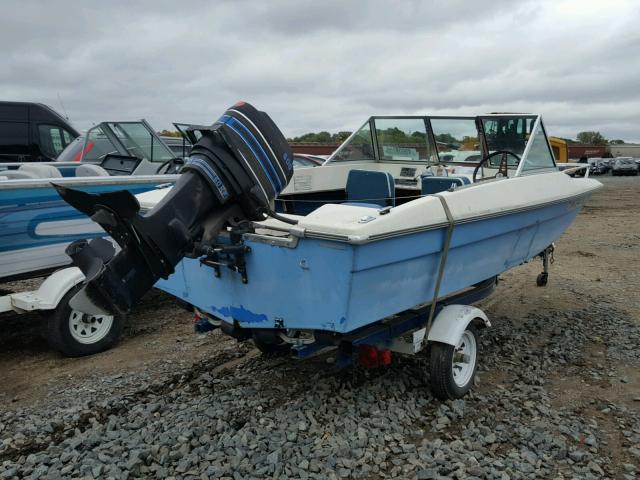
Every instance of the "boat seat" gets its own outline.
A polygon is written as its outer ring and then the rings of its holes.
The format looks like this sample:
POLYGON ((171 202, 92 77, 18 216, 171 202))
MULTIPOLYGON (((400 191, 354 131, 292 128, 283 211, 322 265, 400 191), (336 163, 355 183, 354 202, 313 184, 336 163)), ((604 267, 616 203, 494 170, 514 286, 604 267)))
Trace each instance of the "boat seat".
POLYGON ((395 206, 395 186, 393 176, 387 172, 362 170, 350 170, 348 176, 346 186, 347 201, 345 204, 378 208, 389 206, 395 206))
POLYGON ((469 178, 462 176, 421 176, 422 190, 422 195, 426 195, 433 194, 448 190, 453 187, 456 188, 470 183, 469 178))
POLYGON ((46 165, 35 163, 31 164, 27 164, 21 165, 17 171, 28 172, 35 176, 29 178, 61 178, 62 176, 61 172, 55 167, 51 165, 46 165))
POLYGON ((110 176, 107 170, 100 166, 94 164, 86 163, 78 166, 75 172, 75 177, 101 177, 110 176))

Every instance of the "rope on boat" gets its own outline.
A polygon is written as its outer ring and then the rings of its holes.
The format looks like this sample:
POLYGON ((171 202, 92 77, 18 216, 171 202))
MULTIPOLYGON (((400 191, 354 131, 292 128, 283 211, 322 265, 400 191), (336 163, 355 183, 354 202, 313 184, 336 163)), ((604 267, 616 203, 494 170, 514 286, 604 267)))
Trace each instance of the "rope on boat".
POLYGON ((431 305, 427 325, 427 334, 430 331, 435 313, 436 305, 447 259, 450 245, 454 228, 454 220, 445 198, 439 194, 432 195, 439 198, 447 218, 448 224, 447 234, 442 254, 441 254, 439 267, 431 305))

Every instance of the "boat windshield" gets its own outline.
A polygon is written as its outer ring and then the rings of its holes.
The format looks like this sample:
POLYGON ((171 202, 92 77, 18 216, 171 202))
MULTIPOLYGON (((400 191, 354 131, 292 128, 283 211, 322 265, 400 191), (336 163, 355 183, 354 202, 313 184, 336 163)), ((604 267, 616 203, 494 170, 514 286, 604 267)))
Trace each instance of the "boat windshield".
POLYGON ((175 157, 171 150, 167 147, 147 123, 145 120, 134 122, 104 122, 89 129, 86 134, 79 137, 73 142, 57 157, 56 161, 65 162, 76 161, 99 163, 109 154, 132 156, 155 162, 164 162, 175 157))
POLYGON ((126 148, 128 155, 146 159, 153 162, 164 162, 175 157, 172 151, 168 148, 145 122, 108 122, 106 124, 117 138, 120 143, 126 148))
POLYGON ((109 154, 124 154, 109 139, 100 125, 92 128, 86 133, 76 138, 55 160, 59 162, 77 162, 82 161, 86 162, 99 163, 109 154))
POLYGON ((379 155, 382 161, 425 162, 432 160, 433 152, 431 151, 430 144, 427 139, 427 128, 425 120, 420 118, 379 118, 374 120, 377 144, 379 155))
POLYGON ((507 151, 514 155, 495 155, 489 158, 484 167, 491 169, 498 168, 506 158, 506 167, 521 172, 538 169, 556 167, 540 117, 532 114, 492 114, 478 117, 417 116, 413 117, 372 117, 347 139, 328 160, 327 164, 337 162, 376 162, 421 163, 429 165, 440 163, 468 164, 473 167, 486 156, 496 152, 507 151))
POLYGON ((350 161, 375 161, 374 144, 370 125, 373 120, 370 119, 359 129, 348 138, 334 153, 330 158, 331 161, 339 162, 350 161))
POLYGON ((478 163, 482 158, 482 151, 475 119, 471 118, 441 117, 430 119, 432 130, 438 153, 438 158, 441 163, 456 162, 467 162, 478 163))
POLYGON ((372 117, 364 125, 348 138, 334 154, 330 157, 330 161, 335 162, 353 161, 362 162, 376 161, 409 163, 418 162, 424 163, 435 162, 437 157, 428 134, 428 125, 424 117, 372 117))
POLYGON ((202 137, 202 133, 197 128, 207 128, 194 124, 180 123, 174 122, 173 124, 178 131, 186 141, 193 145, 202 137))

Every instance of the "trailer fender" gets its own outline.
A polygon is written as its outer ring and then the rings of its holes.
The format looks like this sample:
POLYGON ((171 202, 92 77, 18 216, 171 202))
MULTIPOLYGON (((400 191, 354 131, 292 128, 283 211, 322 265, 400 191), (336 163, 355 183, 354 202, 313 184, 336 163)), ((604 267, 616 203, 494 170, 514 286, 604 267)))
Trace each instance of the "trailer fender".
POLYGON ((483 311, 475 307, 467 305, 448 305, 441 310, 435 318, 427 338, 428 342, 438 342, 451 345, 456 346, 469 323, 474 323, 476 327, 491 327, 489 319, 483 311))
POLYGON ((84 281, 85 277, 80 269, 76 267, 69 267, 55 272, 44 281, 36 292, 37 304, 34 309, 49 310, 55 309, 64 295, 76 285, 84 281))

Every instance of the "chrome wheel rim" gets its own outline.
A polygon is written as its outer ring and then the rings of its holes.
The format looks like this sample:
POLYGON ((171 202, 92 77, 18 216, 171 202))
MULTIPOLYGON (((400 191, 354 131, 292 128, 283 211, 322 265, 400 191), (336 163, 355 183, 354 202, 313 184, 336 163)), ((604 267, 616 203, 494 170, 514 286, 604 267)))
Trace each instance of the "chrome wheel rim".
POLYGON ((453 380, 458 387, 463 388, 471 381, 475 370, 477 351, 477 345, 475 336, 469 330, 465 330, 454 350, 453 354, 452 365, 453 380))
POLYGON ((98 342, 106 336, 112 327, 114 317, 107 315, 100 315, 96 316, 83 313, 76 310, 72 310, 69 316, 69 327, 71 335, 76 342, 83 344, 93 344, 98 342))

